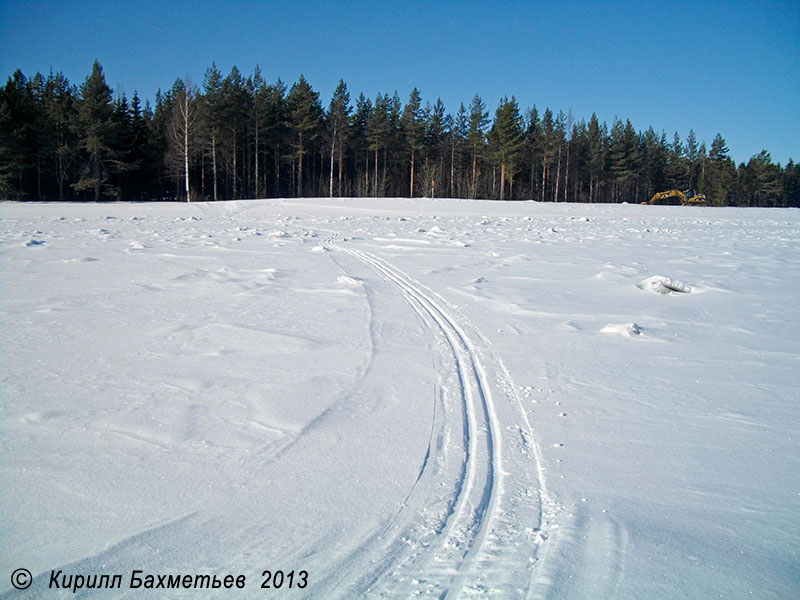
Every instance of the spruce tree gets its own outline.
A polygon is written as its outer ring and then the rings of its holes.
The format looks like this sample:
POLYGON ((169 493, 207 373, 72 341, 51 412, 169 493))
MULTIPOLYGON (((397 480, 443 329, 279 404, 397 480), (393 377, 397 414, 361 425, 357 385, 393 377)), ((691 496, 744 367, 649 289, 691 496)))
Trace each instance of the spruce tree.
POLYGON ((84 153, 84 161, 78 179, 72 186, 78 192, 92 190, 94 202, 100 201, 102 194, 113 195, 113 191, 108 184, 112 169, 112 163, 119 155, 118 148, 114 147, 114 136, 115 132, 114 109, 111 89, 106 83, 104 74, 99 62, 94 60, 91 73, 80 87, 81 99, 79 103, 78 116, 80 142, 84 153))
POLYGON ((71 176, 71 168, 75 161, 77 150, 77 140, 74 127, 76 119, 77 91, 62 73, 48 76, 45 90, 44 107, 51 129, 49 137, 50 141, 51 159, 54 166, 53 172, 57 185, 59 201, 67 200, 66 192, 71 176))

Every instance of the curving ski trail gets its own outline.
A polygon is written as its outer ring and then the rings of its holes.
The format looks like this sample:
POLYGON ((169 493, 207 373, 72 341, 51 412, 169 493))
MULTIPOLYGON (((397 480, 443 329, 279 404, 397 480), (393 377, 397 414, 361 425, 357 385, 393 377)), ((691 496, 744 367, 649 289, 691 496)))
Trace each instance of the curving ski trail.
MULTIPOLYGON (((322 242, 326 249, 342 251, 368 266, 400 291, 408 303, 435 334, 443 339, 443 347, 457 384, 456 399, 461 415, 460 423, 446 416, 446 410, 438 411, 441 422, 432 424, 431 438, 459 439, 462 455, 457 475, 450 470, 448 505, 442 514, 434 514, 426 506, 436 501, 430 493, 440 481, 442 470, 429 464, 447 460, 447 448, 438 447, 435 458, 430 444, 422 465, 419 476, 399 512, 376 540, 371 550, 363 549, 379 566, 360 579, 361 589, 383 596, 391 596, 402 589, 438 597, 457 597, 468 594, 513 590, 516 594, 530 589, 532 566, 537 560, 537 547, 545 537, 541 532, 550 498, 544 485, 539 450, 523 408, 502 362, 492 372, 507 400, 512 419, 517 420, 516 411, 522 410, 525 421, 521 450, 519 441, 513 439, 510 453, 515 459, 534 460, 536 480, 523 489, 513 484, 513 498, 505 499, 504 433, 490 379, 479 348, 446 307, 446 303, 396 266, 369 252, 337 245, 338 235, 334 233, 322 242), (513 531, 517 525, 523 534, 513 531), (499 568, 497 557, 503 557, 499 568)), ((493 362, 498 362, 489 349, 483 349, 493 362)))

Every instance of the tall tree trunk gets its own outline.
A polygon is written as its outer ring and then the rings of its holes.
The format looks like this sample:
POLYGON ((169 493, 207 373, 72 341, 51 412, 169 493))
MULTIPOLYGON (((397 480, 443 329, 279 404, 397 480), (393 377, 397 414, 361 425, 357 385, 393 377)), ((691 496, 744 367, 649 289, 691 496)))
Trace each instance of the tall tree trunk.
POLYGON ((298 169, 297 184, 297 188, 296 197, 302 197, 303 185, 303 138, 302 131, 299 135, 298 169))
POLYGON ((100 174, 99 163, 96 148, 93 153, 93 165, 95 181, 94 184, 94 194, 95 202, 100 202, 100 174))
POLYGON ((233 178, 232 182, 233 188, 233 199, 237 199, 237 138, 235 130, 233 132, 233 178))
POLYGON ((342 197, 342 190, 343 168, 343 154, 342 143, 340 140, 340 146, 338 152, 338 197, 342 197))
POLYGON ((63 158, 59 155, 59 164, 58 168, 59 172, 59 178, 58 182, 59 190, 59 201, 64 201, 64 171, 62 162, 63 158))
POLYGON ((187 202, 191 202, 190 192, 189 171, 189 95, 184 93, 183 120, 183 145, 185 193, 187 202))
POLYGON ((410 197, 414 198, 414 187, 415 165, 415 151, 412 146, 411 156, 411 160, 410 183, 410 197))
POLYGON ((329 194, 330 198, 333 198, 333 191, 334 169, 335 141, 336 135, 336 127, 334 127, 331 143, 330 160, 330 171, 329 190, 329 194))
POLYGON ((476 187, 477 165, 477 144, 473 144, 472 168, 471 189, 471 198, 475 200, 476 194, 476 187))
POLYGON ((454 164, 455 152, 455 144, 454 140, 451 140, 451 153, 450 186, 450 196, 448 197, 453 197, 454 195, 453 191, 454 187, 455 168, 454 164))
POLYGON ((280 148, 277 142, 275 146, 274 161, 274 169, 275 173, 274 186, 274 193, 275 197, 280 197, 280 148))
POLYGON ((256 123, 255 130, 255 144, 254 161, 255 159, 254 168, 254 179, 255 187, 254 194, 257 199, 259 196, 259 162, 258 158, 259 152, 259 130, 258 123, 256 123))
POLYGON ((379 148, 377 143, 376 143, 374 163, 374 196, 378 198, 379 167, 379 148))
POLYGON ((547 159, 546 155, 543 159, 542 167, 541 200, 543 202, 545 201, 546 185, 546 179, 547 159))
POLYGON ((216 129, 212 125, 212 167, 213 189, 213 197, 214 201, 218 201, 218 174, 217 165, 216 142, 216 129))
POLYGON ((501 168, 500 191, 500 200, 503 201, 504 199, 505 171, 506 167, 505 158, 503 157, 501 160, 501 168))
POLYGON ((566 146, 566 155, 565 176, 564 197, 564 201, 568 203, 568 193, 569 171, 570 145, 569 139, 566 146))
POLYGON ((560 180, 561 158, 561 149, 559 146, 559 150, 557 166, 557 172, 555 188, 554 195, 554 202, 558 202, 558 197, 560 180))

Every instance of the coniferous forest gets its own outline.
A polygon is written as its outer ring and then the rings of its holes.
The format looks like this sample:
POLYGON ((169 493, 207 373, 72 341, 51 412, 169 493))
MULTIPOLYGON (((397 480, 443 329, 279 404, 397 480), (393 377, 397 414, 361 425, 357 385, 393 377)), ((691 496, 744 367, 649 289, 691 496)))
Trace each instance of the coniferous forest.
POLYGON ((266 82, 258 68, 247 78, 235 67, 225 76, 212 64, 199 86, 179 78, 167 92, 157 92, 153 105, 137 96, 114 95, 98 62, 80 85, 71 84, 62 73, 25 77, 18 69, 0 90, 0 199, 20 200, 102 201, 201 200, 310 196, 424 196, 568 202, 643 202, 656 192, 674 188, 706 194, 709 204, 744 206, 800 206, 800 171, 791 160, 785 167, 774 163, 766 150, 736 166, 720 133, 708 145, 691 131, 684 137, 652 129, 637 130, 629 120, 616 119, 609 125, 593 115, 588 121, 548 109, 521 108, 514 97, 504 97, 493 111, 477 95, 450 112, 440 100, 425 100, 416 88, 404 104, 397 93, 352 97, 341 80, 327 107, 302 75, 293 85, 266 82))

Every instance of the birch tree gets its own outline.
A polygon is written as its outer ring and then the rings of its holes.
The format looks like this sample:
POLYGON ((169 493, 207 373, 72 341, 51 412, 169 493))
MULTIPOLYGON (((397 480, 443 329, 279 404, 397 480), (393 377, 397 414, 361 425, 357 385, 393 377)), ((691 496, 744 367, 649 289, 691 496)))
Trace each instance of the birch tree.
POLYGON ((182 80, 178 80, 173 88, 174 94, 174 104, 172 118, 168 128, 169 143, 173 160, 173 165, 180 172, 183 183, 183 193, 187 202, 191 202, 190 173, 190 162, 196 118, 195 101, 196 92, 188 78, 182 80))

